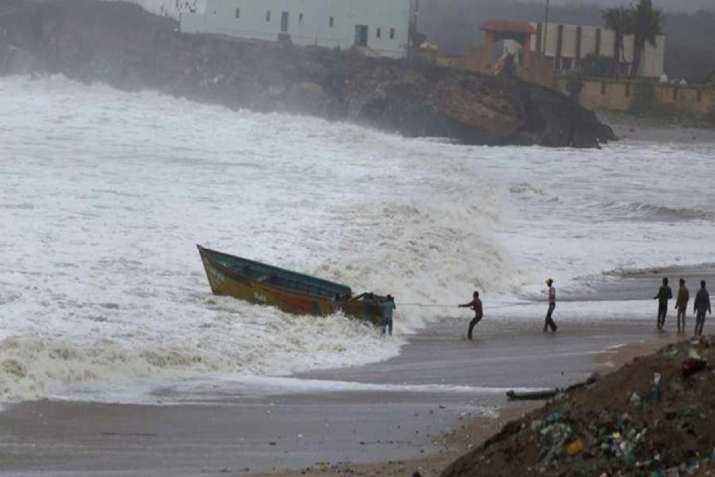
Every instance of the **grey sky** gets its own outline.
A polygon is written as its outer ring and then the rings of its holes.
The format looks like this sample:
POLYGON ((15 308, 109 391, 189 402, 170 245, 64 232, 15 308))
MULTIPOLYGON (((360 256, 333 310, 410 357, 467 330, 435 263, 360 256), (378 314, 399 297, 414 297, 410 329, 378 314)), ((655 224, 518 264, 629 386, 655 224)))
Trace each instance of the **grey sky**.
MULTIPOLYGON (((706 10, 715 11, 715 0, 653 0, 653 4, 659 8, 670 11, 680 11, 693 12, 699 10, 706 10)), ((569 5, 588 5, 611 6, 616 6, 620 5, 627 6, 637 1, 635 0, 551 0, 552 4, 569 5)), ((545 0, 535 1, 537 0, 527 0, 528 3, 545 3, 545 0)))

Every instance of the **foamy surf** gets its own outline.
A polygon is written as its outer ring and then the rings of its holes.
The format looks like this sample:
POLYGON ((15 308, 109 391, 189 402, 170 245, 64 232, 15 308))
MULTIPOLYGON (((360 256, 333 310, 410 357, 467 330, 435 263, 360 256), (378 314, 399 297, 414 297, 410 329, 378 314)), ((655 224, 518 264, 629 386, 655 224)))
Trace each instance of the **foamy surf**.
MULTIPOLYGON (((611 270, 712 262, 709 244, 715 225, 707 220, 678 220, 675 227, 658 212, 650 220, 623 220, 617 208, 604 215, 600 210, 613 203, 662 205, 661 197, 673 197, 672 210, 712 211, 715 191, 681 174, 659 182, 663 170, 652 164, 688 164, 693 177, 706 177, 711 161, 707 151, 618 144, 599 151, 464 147, 423 140, 410 140, 349 125, 296 116, 236 112, 147 92, 126 94, 102 85, 83 86, 60 77, 32 79, 0 78, 0 105, 4 113, 0 157, 3 268, 0 272, 3 324, 0 330, 0 401, 15 401, 70 394, 66 390, 83 388, 81 395, 102 401, 114 384, 151 383, 157 388, 201 376, 284 375, 315 369, 358 365, 396 357, 407 335, 446 315, 467 319, 461 311, 414 307, 397 309, 396 337, 384 340, 376 330, 339 316, 322 319, 295 316, 211 295, 195 247, 196 242, 231 253, 349 284, 357 292, 369 290, 396 295, 399 303, 464 304, 475 287, 483 293, 491 328, 544 317, 542 303, 510 306, 514 302, 540 300, 545 276, 554 276, 561 291, 588 289, 581 278, 611 270)), ((616 318, 629 310, 645 318, 644 303, 592 303, 559 304, 559 311, 576 320, 616 318)))

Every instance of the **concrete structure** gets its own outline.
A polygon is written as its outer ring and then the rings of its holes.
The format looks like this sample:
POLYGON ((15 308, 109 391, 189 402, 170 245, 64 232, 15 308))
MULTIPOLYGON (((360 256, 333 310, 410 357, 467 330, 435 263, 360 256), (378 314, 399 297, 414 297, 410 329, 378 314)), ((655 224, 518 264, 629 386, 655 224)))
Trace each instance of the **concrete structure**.
POLYGON ((341 49, 360 48, 367 54, 397 58, 407 57, 409 51, 410 29, 413 19, 412 0, 206 0, 204 12, 182 12, 180 22, 182 32, 222 34, 246 39, 270 41, 287 41, 304 46, 312 45, 341 49))
POLYGON ((503 20, 489 20, 482 27, 484 34, 484 46, 479 50, 474 50, 468 55, 473 60, 466 63, 474 70, 484 72, 493 72, 495 64, 499 61, 496 56, 502 56, 507 53, 514 56, 518 75, 523 79, 549 86, 553 85, 553 74, 551 64, 537 51, 532 51, 528 46, 531 40, 536 35, 537 30, 533 24, 527 22, 503 20), (498 42, 504 42, 500 52, 495 52, 495 47, 498 42))
MULTIPOLYGON (((558 72, 579 71, 582 59, 591 54, 600 57, 613 58, 614 54, 615 32, 601 27, 548 23, 548 32, 544 23, 531 23, 536 32, 530 36, 529 48, 530 52, 542 52, 547 59, 553 62, 554 68, 558 72)), ((637 72, 637 76, 651 78, 660 78, 664 73, 665 35, 657 38, 655 47, 647 42, 637 72)), ((621 74, 628 75, 634 66, 634 39, 633 35, 626 35, 623 41, 623 50, 619 61, 621 74)))
MULTIPOLYGON (((706 116, 715 113, 715 85, 677 85, 665 83, 650 82, 653 89, 655 106, 665 111, 690 114, 697 116, 706 116)), ((613 79, 587 78, 582 80, 583 87, 578 98, 580 103, 587 109, 626 112, 630 110, 637 93, 637 89, 644 80, 637 81, 613 79)), ((560 89, 566 93, 568 79, 563 78, 558 81, 560 89)))

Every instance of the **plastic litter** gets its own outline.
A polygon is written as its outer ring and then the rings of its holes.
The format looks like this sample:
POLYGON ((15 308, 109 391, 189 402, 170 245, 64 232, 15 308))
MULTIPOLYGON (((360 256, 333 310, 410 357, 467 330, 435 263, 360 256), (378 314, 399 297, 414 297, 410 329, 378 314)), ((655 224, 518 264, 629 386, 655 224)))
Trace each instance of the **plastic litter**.
POLYGON ((580 453, 584 450, 584 444, 581 438, 578 438, 566 446, 566 451, 569 456, 574 456, 580 453))
POLYGON ((681 368, 681 370, 683 377, 687 377, 704 370, 707 368, 707 361, 691 357, 683 361, 681 368))
POLYGON ((544 421, 548 424, 556 423, 561 421, 562 417, 561 413, 557 411, 552 413, 545 417, 544 421))
POLYGON ((658 401, 660 401, 661 395, 661 391, 660 387, 661 385, 662 377, 660 373, 654 373, 653 385, 651 387, 648 393, 645 398, 645 401, 651 403, 658 401))

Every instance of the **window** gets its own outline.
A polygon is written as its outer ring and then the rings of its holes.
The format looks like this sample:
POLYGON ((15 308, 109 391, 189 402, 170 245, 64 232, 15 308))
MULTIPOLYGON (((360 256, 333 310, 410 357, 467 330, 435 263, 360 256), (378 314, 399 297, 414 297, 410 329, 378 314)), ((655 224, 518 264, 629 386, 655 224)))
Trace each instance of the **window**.
POLYGON ((266 22, 270 22, 271 20, 271 11, 269 10, 267 11, 265 16, 266 22))
POLYGON ((329 25, 331 28, 334 27, 334 17, 331 16, 329 20, 329 25))
POLYGON ((299 24, 303 24, 304 15, 303 13, 299 13, 299 24))
POLYGON ((394 28, 390 28, 390 39, 393 40, 394 40, 395 36, 395 30, 394 28))
POLYGON ((377 38, 381 38, 381 28, 378 27, 376 30, 376 36, 377 38))
POLYGON ((240 8, 236 8, 235 11, 235 18, 238 19, 240 18, 240 8))

